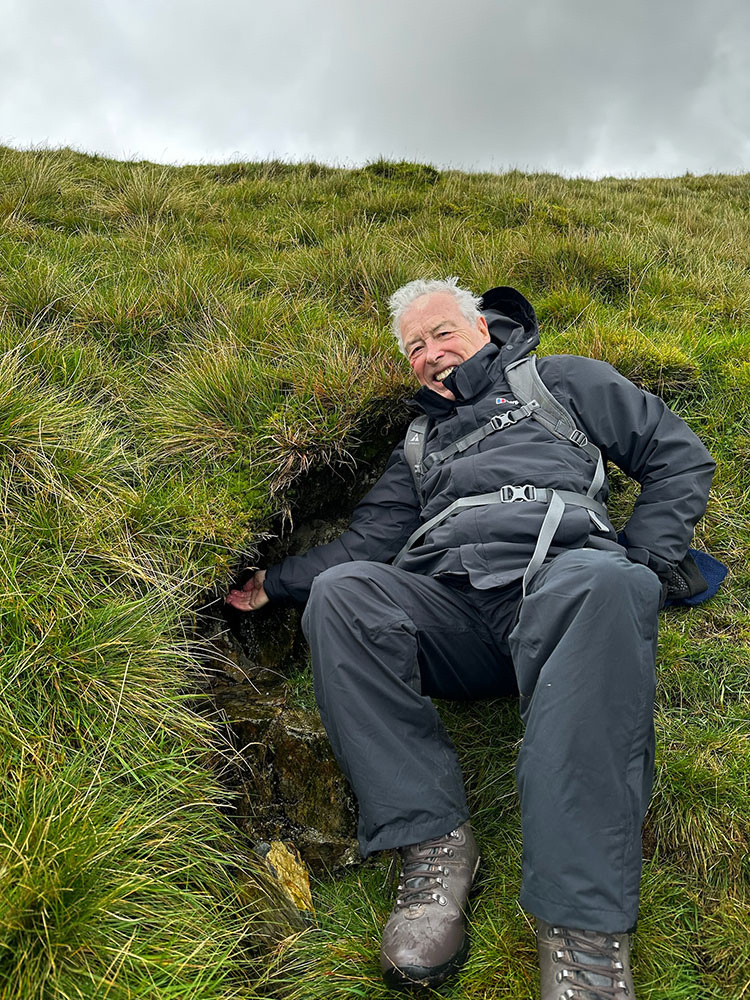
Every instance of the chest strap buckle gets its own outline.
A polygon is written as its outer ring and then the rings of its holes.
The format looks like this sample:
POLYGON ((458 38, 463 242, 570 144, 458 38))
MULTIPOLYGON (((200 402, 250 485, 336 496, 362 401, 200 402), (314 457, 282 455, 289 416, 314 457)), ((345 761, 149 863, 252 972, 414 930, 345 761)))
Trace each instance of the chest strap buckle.
POLYGON ((494 431, 502 430, 517 423, 521 420, 532 415, 533 410, 539 409, 539 404, 534 398, 524 405, 514 410, 499 413, 492 417, 489 422, 490 428, 494 431))
POLYGON ((503 429, 516 423, 518 418, 516 416, 515 411, 506 412, 497 414, 490 419, 489 423, 493 431, 498 431, 503 429))

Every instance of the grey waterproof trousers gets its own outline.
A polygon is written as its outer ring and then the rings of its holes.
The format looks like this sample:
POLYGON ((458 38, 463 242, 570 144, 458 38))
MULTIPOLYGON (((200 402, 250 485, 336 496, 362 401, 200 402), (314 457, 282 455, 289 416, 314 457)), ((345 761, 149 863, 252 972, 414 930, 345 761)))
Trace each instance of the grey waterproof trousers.
POLYGON ((641 826, 651 792, 654 759, 653 708, 660 581, 652 571, 615 552, 576 548, 549 560, 534 577, 520 606, 520 584, 488 591, 447 584, 384 564, 359 561, 334 566, 316 577, 302 622, 311 647, 316 697, 336 757, 360 803, 359 837, 362 854, 421 841, 448 832, 469 817, 462 776, 455 752, 429 696, 472 699, 518 692, 525 733, 516 768, 523 830, 522 907, 549 923, 609 932, 629 931, 636 922, 641 868, 641 826))

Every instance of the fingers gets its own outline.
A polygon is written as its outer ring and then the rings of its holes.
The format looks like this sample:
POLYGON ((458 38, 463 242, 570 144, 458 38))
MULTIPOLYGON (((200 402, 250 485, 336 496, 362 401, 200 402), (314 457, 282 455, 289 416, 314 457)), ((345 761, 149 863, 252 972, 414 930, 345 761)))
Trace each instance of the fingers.
POLYGON ((225 602, 237 610, 244 611, 251 611, 263 606, 268 600, 264 590, 260 588, 249 592, 242 590, 231 590, 225 598, 225 602))
POLYGON ((226 596, 225 602, 237 610, 242 611, 252 611, 257 610, 270 602, 263 585, 266 575, 266 570, 258 570, 240 589, 232 588, 226 596))

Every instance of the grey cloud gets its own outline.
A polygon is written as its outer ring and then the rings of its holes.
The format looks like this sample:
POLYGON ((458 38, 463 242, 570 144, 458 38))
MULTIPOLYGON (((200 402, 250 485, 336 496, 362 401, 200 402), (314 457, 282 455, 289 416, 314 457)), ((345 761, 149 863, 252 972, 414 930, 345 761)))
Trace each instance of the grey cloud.
POLYGON ((345 0, 280 0, 272 5, 240 0, 129 0, 29 1, 10 5, 0 46, 0 142, 68 144, 108 153, 174 161, 276 156, 349 163, 385 156, 426 160, 440 165, 482 169, 512 166, 576 173, 671 173, 750 169, 750 9, 744 0, 676 0, 612 2, 605 0, 469 0, 460 10, 449 0, 387 0, 367 5, 345 0))

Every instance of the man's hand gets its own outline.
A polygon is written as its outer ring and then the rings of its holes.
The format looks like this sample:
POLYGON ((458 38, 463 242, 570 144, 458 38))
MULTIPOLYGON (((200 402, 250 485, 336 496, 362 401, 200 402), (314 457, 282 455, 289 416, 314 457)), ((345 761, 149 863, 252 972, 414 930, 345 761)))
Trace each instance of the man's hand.
POLYGON ((267 604, 269 600, 263 585, 266 575, 266 570, 257 570, 241 589, 231 589, 226 597, 225 602, 240 611, 255 611, 267 604))
POLYGON ((666 583, 666 600, 678 603, 708 590, 709 585, 692 556, 689 550, 683 560, 677 565, 670 568, 669 575, 662 583, 666 583))

